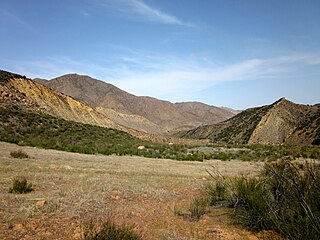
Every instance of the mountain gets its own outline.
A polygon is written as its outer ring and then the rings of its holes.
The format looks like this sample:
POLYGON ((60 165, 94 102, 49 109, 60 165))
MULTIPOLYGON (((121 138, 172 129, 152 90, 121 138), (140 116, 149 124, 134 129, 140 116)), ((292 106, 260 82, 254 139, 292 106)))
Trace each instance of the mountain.
POLYGON ((176 131, 190 129, 205 124, 211 124, 223 121, 235 115, 236 114, 232 111, 196 102, 178 103, 171 103, 167 101, 160 100, 150 97, 139 97, 126 92, 112 85, 99 80, 94 79, 88 76, 84 76, 75 74, 68 74, 48 81, 43 79, 35 79, 50 88, 70 96, 94 108, 99 108, 99 112, 103 112, 113 110, 120 114, 125 114, 120 117, 123 121, 118 122, 116 118, 113 118, 114 121, 129 127, 140 126, 139 130, 154 133, 158 133, 160 128, 162 133, 166 133, 176 131), (143 121, 139 123, 139 117, 143 121), (133 119, 133 124, 130 120, 133 119), (146 127, 144 130, 144 124, 146 127))
POLYGON ((320 142, 320 106, 313 106, 298 104, 289 101, 282 97, 281 99, 270 105, 248 109, 242 112, 230 119, 221 123, 203 126, 187 131, 178 133, 177 136, 196 139, 209 139, 213 142, 245 144, 297 144, 304 145, 313 144, 318 145, 320 142))
MULTIPOLYGON (((137 130, 139 126, 144 125, 144 128, 151 129, 155 132, 160 132, 159 128, 145 119, 139 116, 134 116, 118 113, 109 109, 105 109, 99 108, 95 109, 71 97, 55 91, 37 82, 20 75, 0 70, 0 109, 5 110, 15 110, 23 115, 24 114, 38 114, 45 113, 66 120, 93 125, 116 129, 124 131, 135 137, 152 142, 165 143, 172 143, 193 145, 196 144, 204 144, 206 141, 197 141, 185 139, 179 139, 168 136, 164 136, 157 134, 151 134, 137 130), (126 123, 127 119, 130 119, 130 123, 133 128, 127 127, 113 121, 115 119, 121 123, 126 123)), ((7 123, 2 123, 6 125, 7 123)))

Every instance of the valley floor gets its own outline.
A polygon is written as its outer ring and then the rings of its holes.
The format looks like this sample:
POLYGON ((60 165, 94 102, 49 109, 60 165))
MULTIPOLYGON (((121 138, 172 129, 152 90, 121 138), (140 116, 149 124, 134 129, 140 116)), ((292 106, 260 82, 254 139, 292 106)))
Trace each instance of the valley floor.
POLYGON ((26 147, 0 142, 0 239, 81 239, 82 224, 91 219, 103 219, 110 218, 116 222, 121 223, 135 224, 137 231, 141 232, 145 239, 259 239, 254 234, 232 224, 226 213, 227 209, 213 209, 198 221, 191 221, 175 214, 175 208, 187 213, 189 205, 200 190, 206 180, 209 176, 206 170, 210 170, 213 166, 219 169, 223 174, 231 176, 239 174, 256 174, 262 165, 261 163, 253 163, 234 160, 230 161, 222 161, 214 160, 202 162, 187 162, 170 160, 123 156, 88 155, 26 147), (34 185, 34 191, 27 194, 13 194, 8 191, 16 177, 24 177, 34 185), (18 159, 10 157, 10 152, 21 149, 30 156, 25 159, 18 159))

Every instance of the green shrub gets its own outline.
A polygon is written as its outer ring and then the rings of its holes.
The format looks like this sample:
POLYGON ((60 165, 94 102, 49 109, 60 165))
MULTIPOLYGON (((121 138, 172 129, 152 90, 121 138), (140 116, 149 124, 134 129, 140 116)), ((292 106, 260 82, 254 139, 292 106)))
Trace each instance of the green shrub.
POLYGON ((230 200, 230 206, 234 207, 233 216, 236 221, 256 231, 272 228, 272 221, 270 217, 269 198, 270 200, 269 193, 265 184, 267 184, 261 179, 241 177, 234 179, 233 188, 233 194, 230 200))
POLYGON ((266 164, 264 169, 263 176, 268 182, 269 186, 269 190, 272 195, 272 203, 270 210, 274 217, 275 229, 290 239, 318 239, 320 231, 320 169, 319 164, 307 162, 302 164, 294 164, 288 161, 279 161, 272 163, 266 164))
POLYGON ((10 152, 10 156, 14 158, 21 158, 19 159, 25 158, 29 158, 28 154, 21 150, 17 150, 19 151, 14 151, 10 152))
POLYGON ((9 189, 9 193, 20 193, 18 194, 27 193, 33 191, 32 184, 27 182, 28 181, 24 178, 22 179, 18 179, 14 180, 12 188, 9 189))
POLYGON ((239 223, 255 231, 271 230, 279 233, 287 239, 318 239, 320 232, 320 165, 314 162, 312 163, 308 162, 296 164, 286 160, 283 160, 266 164, 260 176, 256 178, 241 177, 235 178, 230 181, 222 178, 218 181, 215 179, 208 191, 211 203, 218 203, 220 199, 227 198, 226 206, 233 207, 232 217, 239 223))
POLYGON ((121 225, 117 225, 111 221, 109 219, 108 221, 98 224, 91 221, 84 226, 83 239, 86 240, 139 240, 143 238, 133 230, 134 226, 121 225))

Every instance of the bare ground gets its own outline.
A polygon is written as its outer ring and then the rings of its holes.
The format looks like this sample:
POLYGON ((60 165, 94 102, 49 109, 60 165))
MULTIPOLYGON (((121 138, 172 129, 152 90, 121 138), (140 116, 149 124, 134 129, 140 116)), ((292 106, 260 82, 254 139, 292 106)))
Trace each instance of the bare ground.
POLYGON ((200 239, 259 239, 256 235, 232 224, 227 214, 227 209, 219 208, 213 209, 198 221, 191 221, 175 214, 175 209, 187 212, 188 206, 199 193, 209 174, 205 171, 215 165, 224 175, 233 176, 240 174, 256 174, 263 163, 251 163, 234 160, 224 162, 217 160, 202 162, 191 162, 124 156, 87 155, 19 146, 12 144, 0 142, 0 239, 81 239, 82 225, 90 219, 105 219, 110 218, 116 222, 121 223, 136 224, 136 230, 143 234, 144 239, 175 239, 179 240, 200 239), (24 177, 29 181, 33 183, 34 191, 27 194, 11 194, 7 191, 12 185, 13 180, 18 177, 24 177), (25 159, 18 159, 10 157, 10 152, 21 149, 31 157, 25 159))

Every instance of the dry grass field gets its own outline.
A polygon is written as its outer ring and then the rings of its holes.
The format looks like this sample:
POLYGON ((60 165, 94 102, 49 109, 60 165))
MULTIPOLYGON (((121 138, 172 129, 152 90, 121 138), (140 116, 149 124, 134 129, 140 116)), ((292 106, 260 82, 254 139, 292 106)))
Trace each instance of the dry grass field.
POLYGON ((124 156, 88 155, 26 147, 0 142, 0 239, 81 239, 83 225, 91 219, 111 219, 118 223, 135 224, 137 231, 141 233, 144 239, 259 239, 254 234, 232 224, 227 214, 228 209, 218 208, 212 209, 198 221, 191 221, 175 214, 177 210, 187 213, 189 205, 200 192, 204 183, 210 178, 206 170, 210 170, 213 166, 221 171, 224 175, 233 176, 240 174, 256 174, 263 163, 244 162, 235 160, 229 161, 212 160, 201 162, 192 162, 124 156), (16 177, 24 177, 33 184, 34 191, 26 194, 17 194, 9 193, 9 189, 16 177), (11 157, 10 152, 22 149, 30 158, 20 159, 11 157))

